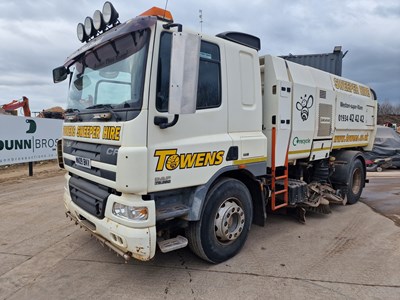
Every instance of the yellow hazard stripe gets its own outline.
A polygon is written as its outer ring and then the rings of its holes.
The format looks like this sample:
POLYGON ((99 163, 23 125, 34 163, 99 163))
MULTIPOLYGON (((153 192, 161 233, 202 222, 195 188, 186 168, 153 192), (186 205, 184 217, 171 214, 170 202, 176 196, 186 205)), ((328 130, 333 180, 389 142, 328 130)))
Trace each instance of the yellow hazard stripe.
POLYGON ((298 154, 305 153, 309 153, 312 151, 309 149, 307 150, 303 150, 289 151, 289 155, 292 154, 298 154))
POLYGON ((328 151, 332 148, 330 147, 324 147, 326 148, 314 149, 313 148, 313 152, 324 151, 328 151))
POLYGON ((339 145, 333 146, 333 149, 347 148, 354 147, 363 147, 368 146, 368 143, 364 144, 353 144, 339 145))
POLYGON ((310 150, 301 150, 293 151, 289 151, 289 154, 296 154, 307 153, 311 153, 311 151, 314 152, 326 151, 330 151, 331 148, 329 147, 324 147, 326 148, 322 148, 310 150))
POLYGON ((268 157, 259 157, 257 158, 253 158, 238 160, 233 161, 233 164, 236 165, 247 164, 251 163, 266 162, 267 158, 268 157))

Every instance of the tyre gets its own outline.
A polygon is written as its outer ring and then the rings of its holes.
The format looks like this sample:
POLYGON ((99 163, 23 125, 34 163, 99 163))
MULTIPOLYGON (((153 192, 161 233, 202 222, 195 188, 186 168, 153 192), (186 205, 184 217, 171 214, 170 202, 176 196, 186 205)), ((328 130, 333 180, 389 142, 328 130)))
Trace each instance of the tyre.
POLYGON ((189 246, 194 253, 203 259, 213 263, 220 263, 236 255, 241 249, 245 243, 252 222, 253 210, 251 196, 246 186, 241 182, 235 179, 225 178, 215 184, 208 193, 202 215, 200 220, 195 222, 191 222, 187 228, 186 235, 189 241, 189 246))
POLYGON ((365 173, 362 162, 358 159, 355 159, 352 163, 351 167, 350 168, 347 197, 347 203, 350 204, 355 204, 359 199, 361 195, 363 189, 365 185, 365 173))

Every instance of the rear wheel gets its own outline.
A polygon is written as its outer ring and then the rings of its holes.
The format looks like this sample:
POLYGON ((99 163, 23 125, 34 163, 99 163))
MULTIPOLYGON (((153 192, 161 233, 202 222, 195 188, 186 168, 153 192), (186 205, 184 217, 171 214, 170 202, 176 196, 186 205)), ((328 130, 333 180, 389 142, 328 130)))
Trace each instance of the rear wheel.
POLYGON ((199 221, 190 223, 186 233, 191 250, 200 257, 212 263, 220 263, 236 255, 242 248, 247 238, 252 221, 253 210, 252 205, 251 196, 246 186, 241 182, 235 179, 228 178, 224 178, 217 183, 208 193, 201 219, 199 221))
POLYGON ((362 162, 358 159, 357 159, 352 162, 352 165, 350 169, 348 190, 347 195, 347 202, 348 204, 352 204, 356 203, 359 199, 361 195, 363 189, 365 185, 365 173, 362 162))

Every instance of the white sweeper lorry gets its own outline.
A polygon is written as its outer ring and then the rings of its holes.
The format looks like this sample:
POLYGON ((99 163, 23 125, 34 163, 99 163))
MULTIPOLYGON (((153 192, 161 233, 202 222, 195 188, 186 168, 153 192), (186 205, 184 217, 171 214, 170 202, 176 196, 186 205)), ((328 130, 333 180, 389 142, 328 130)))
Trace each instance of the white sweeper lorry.
POLYGON ((269 55, 259 56, 260 39, 246 33, 226 32, 213 36, 186 30, 182 25, 174 22, 169 11, 153 8, 124 23, 118 21, 118 13, 110 2, 105 2, 102 12, 98 10, 77 27, 78 39, 85 44, 66 59, 63 65, 53 70, 54 83, 69 78, 70 82, 63 134, 58 149, 60 165, 66 169, 64 201, 67 216, 127 260, 132 257, 144 261, 152 259, 158 249, 166 252, 189 246, 196 255, 212 263, 220 263, 234 256, 244 245, 252 224, 263 226, 268 212, 291 211, 303 222, 305 212, 330 213, 329 204, 352 204, 358 201, 367 180, 363 151, 372 148, 376 129, 377 102, 374 90, 360 83, 269 55))

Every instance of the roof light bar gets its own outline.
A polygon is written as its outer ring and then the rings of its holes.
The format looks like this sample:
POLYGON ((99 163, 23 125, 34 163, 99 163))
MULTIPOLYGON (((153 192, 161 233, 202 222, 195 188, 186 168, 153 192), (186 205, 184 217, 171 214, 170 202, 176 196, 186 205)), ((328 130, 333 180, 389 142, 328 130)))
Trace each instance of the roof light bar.
POLYGON ((96 10, 93 15, 93 18, 87 16, 84 22, 77 25, 77 33, 78 39, 82 42, 86 42, 111 28, 116 25, 120 24, 118 19, 119 15, 110 1, 106 1, 103 6, 102 13, 100 10, 96 10))
POLYGON ((171 12, 158 7, 153 7, 139 15, 142 16, 155 16, 160 20, 169 22, 173 22, 173 18, 171 12))

